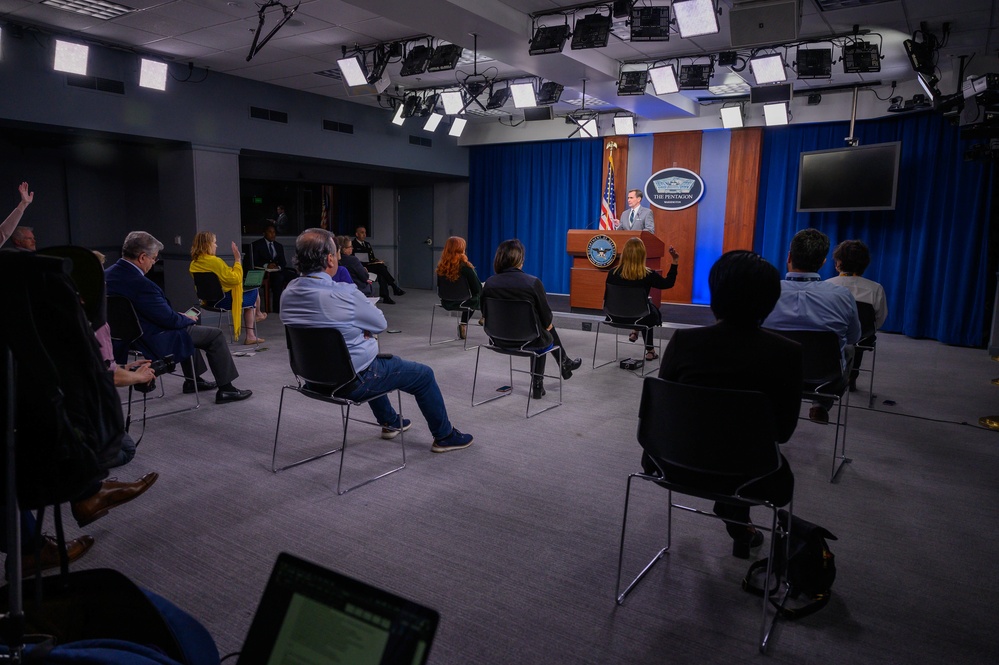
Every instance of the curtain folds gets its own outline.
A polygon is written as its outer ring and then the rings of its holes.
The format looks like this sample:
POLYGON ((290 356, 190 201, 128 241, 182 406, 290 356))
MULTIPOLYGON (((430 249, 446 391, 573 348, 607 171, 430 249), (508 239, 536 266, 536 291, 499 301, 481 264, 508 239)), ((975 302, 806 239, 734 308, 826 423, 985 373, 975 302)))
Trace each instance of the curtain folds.
POLYGON ((600 173, 603 144, 602 139, 574 139, 563 141, 493 145, 472 147, 470 155, 469 230, 467 253, 482 280, 491 275, 494 254, 499 242, 511 238, 519 238, 525 246, 525 271, 540 277, 549 293, 568 293, 571 261, 565 250, 566 232, 570 229, 596 228, 600 211, 602 177, 600 173))
MULTIPOLYGON (((797 125, 765 130, 754 249, 784 271, 790 238, 800 229, 814 227, 829 235, 833 247, 844 239, 862 239, 871 248, 872 262, 864 276, 884 285, 890 311, 883 330, 965 346, 982 346, 986 332, 984 316, 988 309, 987 246, 992 195, 992 162, 964 161, 963 156, 970 143, 959 138, 959 130, 937 114, 923 113, 858 123, 854 131, 862 146, 901 140, 901 161, 895 211, 812 213, 795 213, 799 152, 842 147, 850 129, 848 123, 797 125)), ((835 275, 831 254, 821 273, 825 278, 835 275)))

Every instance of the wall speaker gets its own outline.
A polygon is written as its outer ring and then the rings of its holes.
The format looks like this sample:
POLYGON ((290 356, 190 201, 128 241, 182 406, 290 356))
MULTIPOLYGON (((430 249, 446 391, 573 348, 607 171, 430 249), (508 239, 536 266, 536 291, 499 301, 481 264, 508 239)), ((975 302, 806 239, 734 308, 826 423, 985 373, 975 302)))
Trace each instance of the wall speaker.
POLYGON ((798 40, 801 13, 799 0, 762 0, 754 2, 743 2, 735 4, 729 12, 731 47, 740 47, 763 46, 798 40))
POLYGON ((529 107, 523 109, 525 120, 530 121, 538 121, 551 120, 553 117, 553 110, 552 106, 541 106, 537 107, 529 107))

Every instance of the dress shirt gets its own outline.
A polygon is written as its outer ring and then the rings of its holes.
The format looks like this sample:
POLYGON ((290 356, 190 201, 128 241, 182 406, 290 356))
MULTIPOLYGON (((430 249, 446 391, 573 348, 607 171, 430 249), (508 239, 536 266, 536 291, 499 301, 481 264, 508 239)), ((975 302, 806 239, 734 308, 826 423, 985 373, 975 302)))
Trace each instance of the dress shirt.
POLYGON ((352 283, 346 284, 334 281, 325 271, 297 277, 289 283, 281 297, 280 317, 284 324, 311 327, 334 327, 340 331, 348 348, 355 372, 360 373, 373 362, 378 352, 378 343, 373 335, 384 331, 388 327, 384 314, 367 299, 352 283))
POLYGON ((855 299, 847 288, 823 280, 818 273, 805 273, 789 272, 781 284, 781 294, 773 311, 763 323, 763 327, 776 330, 831 330, 839 336, 841 353, 845 351, 846 346, 854 344, 860 339, 861 329, 855 299))
POLYGON ((831 278, 827 281, 844 287, 851 291, 857 302, 864 302, 872 305, 875 311, 875 320, 876 328, 880 329, 887 317, 888 311, 884 289, 879 283, 873 281, 857 275, 843 275, 831 278))

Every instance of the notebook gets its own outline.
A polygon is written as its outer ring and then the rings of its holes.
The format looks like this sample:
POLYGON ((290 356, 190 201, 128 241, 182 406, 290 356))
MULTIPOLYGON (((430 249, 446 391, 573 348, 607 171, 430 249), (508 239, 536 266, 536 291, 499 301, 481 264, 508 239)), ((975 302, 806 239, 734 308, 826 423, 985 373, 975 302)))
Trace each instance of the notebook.
POLYGON ((254 269, 247 271, 244 277, 244 281, 243 286, 245 290, 261 287, 266 271, 254 269))
POLYGON ((311 663, 326 665, 421 665, 426 663, 439 620, 439 614, 433 610, 286 553, 280 553, 248 631, 237 665, 276 665, 280 663, 311 663))

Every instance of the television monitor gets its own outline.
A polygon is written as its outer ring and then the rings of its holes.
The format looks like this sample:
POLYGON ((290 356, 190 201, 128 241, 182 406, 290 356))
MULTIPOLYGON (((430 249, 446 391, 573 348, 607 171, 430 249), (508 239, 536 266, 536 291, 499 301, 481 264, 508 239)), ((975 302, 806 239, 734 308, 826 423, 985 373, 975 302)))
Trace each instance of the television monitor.
POLYGON ((880 144, 804 152, 800 155, 797 208, 798 212, 859 211, 890 210, 895 209, 901 146, 900 141, 880 144))

